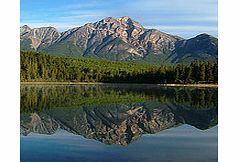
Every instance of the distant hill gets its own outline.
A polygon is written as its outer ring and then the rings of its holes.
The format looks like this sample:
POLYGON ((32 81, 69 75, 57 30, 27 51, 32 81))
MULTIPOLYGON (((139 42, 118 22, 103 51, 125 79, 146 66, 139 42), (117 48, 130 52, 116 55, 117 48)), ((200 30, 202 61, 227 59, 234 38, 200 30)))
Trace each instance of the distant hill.
POLYGON ((182 63, 186 62, 190 62, 195 59, 201 60, 204 61, 216 61, 218 56, 218 39, 207 34, 201 34, 193 38, 186 40, 181 40, 176 42, 175 50, 173 52, 172 57, 174 57, 172 60, 172 62, 178 62, 182 63))
POLYGON ((146 29, 137 22, 126 16, 117 18, 108 17, 97 22, 85 24, 84 26, 73 28, 61 33, 57 31, 54 27, 44 27, 32 29, 26 25, 20 27, 21 50, 30 51, 28 50, 41 51, 49 54, 67 56, 82 57, 106 59, 121 61, 130 61, 152 63, 190 63, 193 59, 213 61, 217 61, 218 53, 218 39, 206 34, 202 34, 188 40, 159 31, 155 29, 146 29))

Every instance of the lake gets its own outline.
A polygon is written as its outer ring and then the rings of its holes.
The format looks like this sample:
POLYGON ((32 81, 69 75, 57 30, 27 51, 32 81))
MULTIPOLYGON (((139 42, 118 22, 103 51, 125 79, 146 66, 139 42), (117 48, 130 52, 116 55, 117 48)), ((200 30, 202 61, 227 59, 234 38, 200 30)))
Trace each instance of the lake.
POLYGON ((214 162, 218 161, 218 125, 218 89, 206 87, 161 87, 157 85, 107 84, 101 85, 21 85, 21 101, 20 132, 21 162, 74 162, 78 161, 87 162, 119 162, 123 161, 136 162, 189 162, 193 161, 200 162, 214 162))

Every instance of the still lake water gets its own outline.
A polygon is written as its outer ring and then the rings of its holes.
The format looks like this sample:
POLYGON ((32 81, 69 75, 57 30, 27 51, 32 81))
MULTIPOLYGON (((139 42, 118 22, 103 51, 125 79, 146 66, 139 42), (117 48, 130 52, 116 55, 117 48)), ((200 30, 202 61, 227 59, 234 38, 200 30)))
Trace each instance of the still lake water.
POLYGON ((217 88, 173 87, 161 87, 154 85, 137 85, 115 84, 108 84, 104 85, 79 85, 75 86, 57 85, 53 86, 39 85, 21 85, 21 126, 20 130, 21 134, 21 162, 108 162, 118 162, 122 161, 137 162, 216 162, 218 149, 217 142, 217 123, 218 119, 217 108, 217 88))

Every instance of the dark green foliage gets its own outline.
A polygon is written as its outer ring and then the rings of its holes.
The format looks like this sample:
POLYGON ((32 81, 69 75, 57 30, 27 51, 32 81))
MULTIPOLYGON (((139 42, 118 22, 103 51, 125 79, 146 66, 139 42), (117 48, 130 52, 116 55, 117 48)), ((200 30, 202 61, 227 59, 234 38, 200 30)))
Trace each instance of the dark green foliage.
POLYGON ((218 39, 207 34, 201 34, 193 38, 186 40, 181 40, 176 43, 176 46, 172 56, 174 57, 171 62, 176 63, 190 63, 195 59, 202 61, 217 62, 218 56, 218 39))
POLYGON ((31 46, 31 40, 29 39, 23 39, 25 40, 21 40, 20 45, 20 49, 26 51, 34 51, 34 50, 31 46))
POLYGON ((86 82, 95 82, 128 83, 162 83, 160 84, 169 83, 217 83, 218 79, 217 78, 218 69, 216 63, 212 63, 196 61, 193 62, 189 65, 177 64, 179 65, 166 65, 160 66, 145 64, 138 64, 129 62, 111 61, 104 60, 86 59, 75 58, 65 57, 59 57, 53 56, 32 52, 21 52, 21 82, 36 81, 63 81, 86 82))
POLYGON ((56 108, 72 108, 87 107, 99 105, 103 106, 113 104, 121 104, 142 103, 151 103, 148 107, 152 108, 156 108, 169 104, 171 106, 172 103, 176 105, 177 108, 181 108, 188 109, 188 108, 197 110, 217 108, 217 94, 218 92, 216 88, 196 88, 172 87, 145 86, 125 84, 121 85, 115 84, 110 85, 88 85, 66 86, 55 85, 51 86, 43 85, 22 85, 20 91, 21 89, 21 112, 32 112, 39 111, 56 108))
POLYGON ((118 91, 102 88, 99 86, 90 85, 92 86, 26 86, 22 85, 21 88, 21 111, 40 111, 47 108, 71 107, 91 106, 94 105, 104 105, 110 103, 126 103, 143 102, 147 100, 151 100, 154 98, 151 96, 146 96, 145 94, 141 94, 124 91, 118 91))

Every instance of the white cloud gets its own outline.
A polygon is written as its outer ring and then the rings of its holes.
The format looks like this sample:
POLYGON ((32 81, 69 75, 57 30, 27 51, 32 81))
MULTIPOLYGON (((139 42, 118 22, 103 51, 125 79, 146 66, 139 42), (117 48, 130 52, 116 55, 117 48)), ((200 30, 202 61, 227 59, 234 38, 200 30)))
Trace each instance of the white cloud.
POLYGON ((118 17, 127 15, 131 17, 137 21, 141 24, 146 27, 155 27, 173 33, 177 31, 179 34, 188 32, 188 33, 201 31, 208 32, 217 33, 217 0, 138 0, 134 1, 130 0, 91 0, 89 1, 79 0, 75 3, 69 3, 66 5, 60 5, 54 8, 41 8, 41 11, 32 11, 31 10, 32 14, 21 14, 23 17, 22 24, 25 23, 34 26, 43 26, 47 25, 54 26, 60 30, 65 30, 72 27, 79 26, 101 20, 101 19, 109 16, 114 17, 118 17))
POLYGON ((217 26, 211 26, 193 25, 178 25, 180 26, 172 25, 160 25, 156 26, 146 26, 146 28, 151 29, 157 29, 163 32, 164 32, 175 35, 181 36, 185 38, 189 38, 202 33, 206 33, 217 37, 217 26))
POLYGON ((183 25, 185 26, 179 25, 181 26, 171 25, 172 26, 168 25, 159 25, 157 26, 146 26, 147 28, 151 28, 165 30, 181 31, 216 31, 217 29, 217 27, 215 26, 204 26, 200 25, 202 26, 196 25, 183 25))

